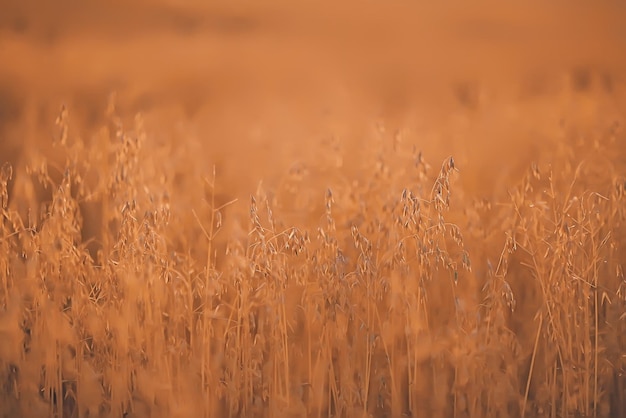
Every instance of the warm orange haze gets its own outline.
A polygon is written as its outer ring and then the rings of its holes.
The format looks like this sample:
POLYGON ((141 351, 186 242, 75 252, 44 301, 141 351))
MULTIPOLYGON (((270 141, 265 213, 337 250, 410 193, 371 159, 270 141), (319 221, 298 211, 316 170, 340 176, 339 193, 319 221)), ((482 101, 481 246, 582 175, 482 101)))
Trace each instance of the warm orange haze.
POLYGON ((415 5, 408 1, 289 2, 281 1, 3 1, 0 13, 0 417, 271 417, 442 417, 449 418, 508 417, 626 417, 626 225, 626 8, 617 2, 532 4, 415 5))

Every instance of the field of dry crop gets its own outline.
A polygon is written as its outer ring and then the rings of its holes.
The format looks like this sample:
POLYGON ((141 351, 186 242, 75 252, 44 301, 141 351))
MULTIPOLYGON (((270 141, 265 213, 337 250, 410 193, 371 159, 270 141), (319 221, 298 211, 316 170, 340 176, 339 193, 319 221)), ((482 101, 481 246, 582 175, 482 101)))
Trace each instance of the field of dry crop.
POLYGON ((222 2, 63 0, 54 2, 1 0, 0 25, 0 417, 92 418, 97 417, 300 417, 585 418, 626 416, 626 61, 626 8, 618 4, 481 5, 415 6, 408 2, 222 2))

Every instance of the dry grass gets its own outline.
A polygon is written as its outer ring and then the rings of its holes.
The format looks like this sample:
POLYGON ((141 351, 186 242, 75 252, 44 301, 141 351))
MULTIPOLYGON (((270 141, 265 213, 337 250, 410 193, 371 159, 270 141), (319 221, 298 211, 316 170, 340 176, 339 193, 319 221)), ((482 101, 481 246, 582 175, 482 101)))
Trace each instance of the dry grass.
POLYGON ((295 167, 275 189, 258 188, 248 201, 220 201, 219 174, 166 144, 146 146, 147 134, 139 116, 129 128, 110 106, 106 123, 87 144, 74 134, 66 109, 60 113, 55 143, 60 159, 32 153, 26 170, 4 165, 0 174, 0 371, 2 416, 57 417, 363 417, 418 417, 623 416, 626 412, 624 315, 626 302, 625 259, 626 174, 615 159, 624 134, 614 125, 592 145, 567 143, 548 160, 531 166, 519 185, 512 184, 507 202, 475 199, 455 181, 462 175, 451 156, 434 170, 405 138, 364 143, 356 173, 348 177, 336 166, 341 153, 329 145, 311 176, 305 167, 295 167))

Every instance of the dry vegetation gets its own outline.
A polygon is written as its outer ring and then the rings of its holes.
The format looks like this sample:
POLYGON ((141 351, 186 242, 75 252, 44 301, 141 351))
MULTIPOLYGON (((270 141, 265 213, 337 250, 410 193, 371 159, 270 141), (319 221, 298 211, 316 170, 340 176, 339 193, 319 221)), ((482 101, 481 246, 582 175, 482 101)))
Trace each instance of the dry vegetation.
POLYGON ((474 6, 451 15, 449 9, 344 5, 331 12, 315 3, 261 2, 257 4, 190 2, 188 10, 174 3, 57 1, 53 6, 6 0, 0 22, 0 418, 316 417, 575 418, 626 417, 626 157, 623 7, 486 8, 478 20, 472 17, 474 6))
POLYGON ((3 416, 111 417, 272 416, 351 417, 618 416, 624 413, 624 322, 626 282, 623 275, 626 204, 626 178, 615 160, 623 131, 611 124, 593 144, 566 142, 552 154, 549 165, 533 164, 504 202, 477 200, 455 184, 461 173, 451 156, 434 169, 402 134, 365 143, 356 174, 348 179, 337 166, 343 155, 331 146, 321 151, 315 178, 296 166, 273 191, 260 186, 248 201, 217 202, 215 189, 220 175, 167 146, 150 145, 140 117, 127 127, 111 105, 106 123, 87 144, 72 133, 68 110, 61 110, 53 147, 62 155, 57 161, 33 154, 27 169, 16 173, 8 162, 3 166, 0 181, 2 220, 0 227, 0 304, 2 313, 0 349, 3 416), (85 238, 85 216, 94 237, 85 238))

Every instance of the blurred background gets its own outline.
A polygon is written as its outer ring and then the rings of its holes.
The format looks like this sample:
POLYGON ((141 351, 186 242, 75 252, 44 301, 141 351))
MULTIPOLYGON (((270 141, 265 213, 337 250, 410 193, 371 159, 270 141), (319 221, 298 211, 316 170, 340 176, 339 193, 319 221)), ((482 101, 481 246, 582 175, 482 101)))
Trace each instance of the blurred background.
POLYGON ((262 1, 81 1, 77 0, 41 1, 2 0, 0 18, 0 159, 19 165, 29 147, 46 151, 56 115, 63 104, 69 107, 72 122, 85 141, 105 117, 109 95, 115 91, 118 114, 131 118, 137 112, 143 112, 151 140, 199 147, 208 167, 217 163, 219 177, 234 194, 254 187, 262 178, 270 182, 295 163, 314 156, 317 145, 332 138, 340 143, 342 151, 356 158, 361 141, 372 135, 400 131, 435 163, 452 154, 464 173, 462 180, 479 193, 488 194, 498 190, 498 183, 550 149, 553 141, 566 139, 568 126, 596 130, 608 120, 619 120, 626 109, 624 80, 626 72, 626 6, 619 2, 554 2, 549 4, 487 2, 438 5, 398 1, 291 2, 278 0, 262 1))

